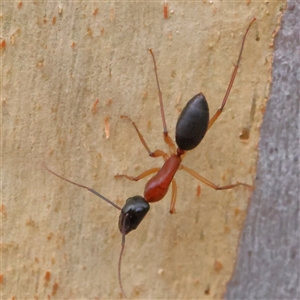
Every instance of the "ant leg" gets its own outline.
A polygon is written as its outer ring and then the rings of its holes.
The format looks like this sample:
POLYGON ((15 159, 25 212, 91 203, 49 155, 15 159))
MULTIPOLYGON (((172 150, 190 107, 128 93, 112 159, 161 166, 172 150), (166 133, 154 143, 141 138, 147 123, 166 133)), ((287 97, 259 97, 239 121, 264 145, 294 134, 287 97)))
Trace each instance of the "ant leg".
POLYGON ((234 68, 230 81, 221 106, 217 111, 213 117, 211 118, 209 122, 207 132, 220 115, 222 112, 227 100, 234 82, 240 63, 246 37, 251 25, 256 19, 257 18, 253 18, 253 19, 248 26, 248 27, 244 35, 237 62, 234 68))
POLYGON ((241 185, 246 187, 252 190, 253 188, 253 186, 244 183, 238 182, 237 182, 234 184, 232 184, 224 186, 218 186, 213 183, 205 178, 195 171, 183 165, 182 164, 179 168, 184 170, 191 175, 205 184, 216 190, 224 190, 231 189, 233 188, 241 185))
POLYGON ((158 90, 159 102, 161 115, 163 126, 163 134, 165 143, 168 145, 172 153, 176 153, 176 148, 175 144, 171 138, 169 137, 167 128, 164 110, 162 97, 162 93, 160 87, 158 77, 156 62, 152 49, 149 49, 151 55, 153 60, 154 68, 156 79, 157 86, 158 90))
POLYGON ((159 157, 163 157, 165 161, 168 157, 168 154, 167 154, 161 150, 156 150, 153 152, 150 150, 144 138, 140 132, 136 125, 128 116, 122 115, 121 118, 125 118, 129 120, 131 122, 135 129, 138 135, 141 142, 148 153, 150 157, 155 157, 153 158, 159 157))
POLYGON ((172 195, 170 208, 169 213, 172 214, 176 212, 175 207, 176 200, 177 196, 177 184, 174 178, 172 181, 172 195))
POLYGON ((129 180, 136 181, 138 181, 143 178, 151 174, 158 172, 161 169, 159 168, 153 168, 151 169, 150 169, 146 171, 135 177, 124 174, 118 174, 113 177, 117 178, 124 177, 129 180))

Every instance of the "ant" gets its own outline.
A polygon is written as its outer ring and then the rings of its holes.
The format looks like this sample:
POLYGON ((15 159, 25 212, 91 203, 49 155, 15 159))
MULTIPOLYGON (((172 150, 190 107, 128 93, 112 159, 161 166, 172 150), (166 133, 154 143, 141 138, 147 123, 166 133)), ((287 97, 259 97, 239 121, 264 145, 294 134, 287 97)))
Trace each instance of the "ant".
POLYGON ((119 229, 122 235, 122 241, 120 254, 118 264, 118 277, 120 288, 124 297, 127 298, 122 285, 121 274, 121 261, 125 246, 125 237, 128 233, 137 228, 140 223, 148 212, 150 208, 149 203, 160 201, 166 194, 171 183, 172 185, 172 193, 170 209, 171 214, 175 212, 175 206, 177 191, 177 185, 174 176, 178 169, 183 170, 207 185, 216 190, 224 190, 233 188, 242 185, 252 189, 250 185, 238 182, 237 183, 219 187, 202 176, 195 171, 185 166, 181 162, 186 152, 193 149, 198 146, 207 132, 212 126, 223 111, 235 79, 240 63, 246 37, 249 30, 256 18, 253 18, 244 34, 237 62, 235 66, 221 106, 210 120, 208 104, 204 95, 200 93, 194 96, 186 105, 182 111, 177 121, 175 138, 177 147, 168 134, 163 105, 161 89, 159 83, 156 62, 152 49, 149 49, 153 61, 159 99, 160 109, 163 126, 163 135, 165 143, 168 145, 171 155, 170 155, 159 149, 152 152, 134 122, 127 116, 121 116, 121 118, 126 118, 131 122, 135 129, 141 142, 151 158, 162 157, 165 162, 161 168, 152 168, 135 177, 121 174, 115 175, 115 177, 124 177, 133 181, 137 181, 151 174, 156 173, 147 183, 144 190, 144 197, 138 195, 128 198, 125 204, 122 208, 96 191, 86 186, 76 183, 61 176, 51 170, 43 163, 43 166, 52 174, 66 181, 79 187, 84 188, 93 193, 116 208, 121 211, 119 218, 119 229))

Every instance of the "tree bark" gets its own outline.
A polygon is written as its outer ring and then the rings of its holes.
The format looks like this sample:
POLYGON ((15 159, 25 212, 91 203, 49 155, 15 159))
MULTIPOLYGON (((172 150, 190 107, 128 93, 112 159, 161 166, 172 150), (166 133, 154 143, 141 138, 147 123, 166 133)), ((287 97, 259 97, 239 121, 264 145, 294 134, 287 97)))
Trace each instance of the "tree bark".
MULTIPOLYGON (((253 17, 257 18, 248 35, 240 68, 229 99, 223 113, 199 146, 185 157, 184 164, 218 185, 232 184, 237 181, 253 184, 255 176, 259 130, 269 93, 273 50, 273 34, 278 26, 285 2, 168 2, 168 19, 164 11, 164 2, 25 2, 2 3, 2 95, 3 137, 2 274, 2 299, 48 298, 121 298, 117 272, 121 238, 117 225, 119 211, 87 191, 69 184, 53 176, 42 167, 42 161, 56 172, 74 181, 91 187, 121 206, 129 196, 142 195, 146 179, 136 183, 113 177, 119 173, 137 175, 148 169, 162 166, 163 160, 149 157, 130 123, 119 116, 126 115, 134 120, 152 150, 159 149, 168 150, 163 140, 157 90, 151 57, 147 49, 152 48, 156 58, 169 132, 172 138, 179 113, 189 99, 202 91, 209 103, 211 116, 220 107, 238 54, 244 32, 253 17)), ((214 191, 182 171, 176 175, 178 187, 176 214, 169 215, 170 193, 160 202, 153 204, 148 215, 138 229, 127 236, 122 266, 123 284, 129 298, 192 299, 220 299, 233 272, 239 238, 243 225, 251 192, 242 187, 227 191, 214 191)))

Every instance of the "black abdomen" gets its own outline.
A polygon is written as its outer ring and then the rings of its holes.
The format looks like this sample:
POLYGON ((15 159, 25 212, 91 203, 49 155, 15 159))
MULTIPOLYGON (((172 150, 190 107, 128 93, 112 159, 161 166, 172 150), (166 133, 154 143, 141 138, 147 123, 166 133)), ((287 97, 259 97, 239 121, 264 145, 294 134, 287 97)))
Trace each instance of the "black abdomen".
POLYGON ((198 146, 201 141, 206 133, 209 121, 209 110, 207 102, 203 94, 199 93, 192 98, 186 105, 181 113, 177 122, 176 129, 176 142, 179 148, 183 150, 191 150, 198 146))

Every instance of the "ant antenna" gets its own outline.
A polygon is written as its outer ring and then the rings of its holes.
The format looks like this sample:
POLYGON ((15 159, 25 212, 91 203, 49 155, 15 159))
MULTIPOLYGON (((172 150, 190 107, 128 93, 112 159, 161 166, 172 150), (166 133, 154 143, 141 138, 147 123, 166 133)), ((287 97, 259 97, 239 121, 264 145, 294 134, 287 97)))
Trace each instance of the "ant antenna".
POLYGON ((120 210, 122 210, 121 207, 120 207, 116 204, 102 195, 96 191, 86 186, 79 184, 67 179, 60 175, 49 169, 44 162, 42 164, 44 168, 54 175, 70 183, 79 187, 84 188, 96 195, 102 199, 116 208, 120 210))
POLYGON ((121 266, 123 254, 125 247, 125 236, 126 234, 125 229, 125 225, 126 219, 128 215, 126 214, 123 221, 122 228, 122 240, 121 249, 119 257, 118 268, 118 276, 119 284, 122 294, 125 299, 127 299, 127 297, 124 290, 122 283, 121 274, 121 266))
MULTIPOLYGON (((127 297, 123 288, 121 277, 121 266, 122 258, 125 246, 125 241, 126 229, 125 225, 127 220, 128 214, 127 212, 123 218, 121 230, 122 236, 122 241, 121 248, 118 265, 118 276, 119 284, 122 294, 124 298, 128 298, 127 297)), ((74 182, 68 179, 67 179, 48 168, 44 162, 42 164, 44 168, 57 177, 61 179, 79 187, 84 188, 96 195, 102 199, 116 208, 122 211, 121 207, 120 207, 113 202, 102 195, 96 191, 88 187, 74 182)))

